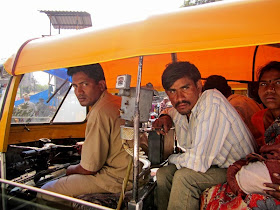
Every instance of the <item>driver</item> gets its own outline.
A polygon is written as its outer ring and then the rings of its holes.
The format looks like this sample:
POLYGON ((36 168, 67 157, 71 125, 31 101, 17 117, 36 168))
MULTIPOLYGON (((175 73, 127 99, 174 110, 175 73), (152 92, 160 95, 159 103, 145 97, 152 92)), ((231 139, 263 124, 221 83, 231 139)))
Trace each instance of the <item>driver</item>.
MULTIPOLYGON (((87 116, 87 124, 85 134, 85 140, 82 147, 81 160, 79 164, 69 166, 66 171, 66 176, 57 180, 51 181, 42 186, 43 189, 70 196, 75 197, 82 194, 97 193, 117 193, 121 192, 123 179, 124 179, 129 161, 129 154, 123 149, 120 134, 120 127, 124 122, 119 116, 119 111, 121 103, 121 98, 108 93, 103 70, 100 64, 93 64, 84 66, 72 67, 68 69, 68 75, 72 77, 72 83, 76 95, 82 107, 83 106, 92 106, 87 116)), ((50 201, 61 201, 61 199, 38 193, 37 197, 50 201)), ((126 189, 132 189, 132 174, 126 189)))

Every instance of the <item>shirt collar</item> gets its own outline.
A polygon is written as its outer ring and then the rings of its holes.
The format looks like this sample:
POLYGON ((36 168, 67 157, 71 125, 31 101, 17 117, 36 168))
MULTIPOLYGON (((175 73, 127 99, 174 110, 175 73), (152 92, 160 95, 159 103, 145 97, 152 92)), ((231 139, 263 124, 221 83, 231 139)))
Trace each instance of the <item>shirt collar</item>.
POLYGON ((105 90, 101 95, 94 105, 90 107, 90 110, 87 115, 88 117, 89 115, 94 108, 95 107, 96 107, 100 100, 108 94, 107 90, 105 90))

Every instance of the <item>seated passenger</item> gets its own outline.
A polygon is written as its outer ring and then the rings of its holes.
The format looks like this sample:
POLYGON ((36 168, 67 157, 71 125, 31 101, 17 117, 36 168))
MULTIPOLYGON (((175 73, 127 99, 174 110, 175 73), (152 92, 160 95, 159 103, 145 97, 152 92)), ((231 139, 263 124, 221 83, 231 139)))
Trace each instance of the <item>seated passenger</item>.
POLYGON ((204 84, 204 90, 212 89, 216 89, 220 91, 228 100, 231 104, 237 111, 250 130, 253 135, 255 139, 260 137, 261 135, 252 123, 251 118, 253 114, 263 109, 263 105, 257 103, 257 102, 250 98, 244 95, 236 94, 232 94, 232 90, 230 86, 228 85, 227 81, 223 76, 217 75, 210 75, 206 80, 204 84))
POLYGON ((267 109, 260 111, 253 115, 252 122, 259 130, 263 134, 263 138, 257 141, 260 147, 259 153, 255 153, 249 154, 246 158, 236 162, 228 168, 227 177, 227 183, 222 186, 217 186, 205 192, 202 201, 205 203, 200 207, 204 209, 217 208, 230 208, 234 202, 237 208, 245 207, 263 209, 265 204, 269 210, 274 206, 280 205, 280 149, 280 62, 272 61, 259 70, 259 88, 258 93, 261 100, 267 109))
MULTIPOLYGON (((125 176, 130 157, 128 153, 124 150, 120 136, 120 126, 124 123, 119 115, 119 111, 121 103, 121 98, 108 93, 102 67, 98 64, 74 67, 69 68, 67 73, 72 77, 72 83, 76 95, 79 101, 82 106, 91 106, 91 109, 87 116, 87 124, 85 134, 85 140, 82 148, 81 159, 80 163, 76 165, 72 165, 67 168, 65 177, 47 183, 41 188, 43 189, 74 197, 82 194, 97 193, 119 193, 122 189, 122 183, 125 176)), ((62 200, 43 194, 38 194, 38 197, 50 201, 60 201, 62 200)), ((132 189, 132 183, 129 182, 127 189, 132 189)))
POLYGON ((269 121, 267 118, 271 119, 271 114, 264 114, 269 111, 272 115, 274 122, 267 128, 263 134, 264 138, 264 142, 261 142, 259 154, 254 154, 248 155, 247 159, 243 161, 239 161, 229 168, 229 176, 228 182, 232 190, 237 193, 242 192, 247 194, 252 193, 259 193, 261 194, 265 192, 264 190, 272 190, 262 185, 265 183, 273 183, 280 184, 280 180, 272 175, 275 173, 280 173, 280 165, 278 160, 280 160, 280 62, 272 62, 260 70, 259 77, 259 88, 258 92, 261 100, 267 108, 267 110, 256 114, 252 119, 254 124, 260 124, 261 121, 264 127, 268 125, 263 123, 269 121), (238 185, 232 185, 236 183, 238 185), (261 116, 263 117, 256 117, 261 116))
POLYGON ((174 62, 167 66, 162 75, 162 84, 173 106, 172 108, 165 109, 163 114, 153 123, 153 127, 158 128, 164 128, 161 134, 166 134, 174 122, 178 144, 182 149, 182 153, 170 155, 168 159, 169 165, 159 168, 156 175, 157 181, 157 202, 159 210, 170 209, 198 209, 200 194, 207 188, 226 181, 226 168, 237 160, 254 151, 255 147, 254 140, 252 135, 239 115, 222 94, 216 90, 209 90, 202 92, 202 85, 200 73, 196 66, 188 62, 174 62))

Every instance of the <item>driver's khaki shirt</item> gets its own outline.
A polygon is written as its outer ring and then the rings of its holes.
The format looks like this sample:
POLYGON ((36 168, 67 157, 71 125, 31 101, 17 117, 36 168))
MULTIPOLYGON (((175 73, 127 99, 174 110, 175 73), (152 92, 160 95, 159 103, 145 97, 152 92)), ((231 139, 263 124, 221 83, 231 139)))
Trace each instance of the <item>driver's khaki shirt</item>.
MULTIPOLYGON (((122 141, 120 137, 120 126, 125 122, 120 117, 119 111, 121 104, 121 98, 113 95, 105 91, 89 112, 87 118, 88 119, 85 135, 85 141, 82 148, 81 161, 81 166, 85 169, 90 171, 99 172, 95 176, 96 184, 100 187, 110 192, 115 193, 120 192, 122 183, 125 176, 129 160, 129 156, 122 146, 122 141)), ((131 182, 129 188, 131 188, 131 182)))

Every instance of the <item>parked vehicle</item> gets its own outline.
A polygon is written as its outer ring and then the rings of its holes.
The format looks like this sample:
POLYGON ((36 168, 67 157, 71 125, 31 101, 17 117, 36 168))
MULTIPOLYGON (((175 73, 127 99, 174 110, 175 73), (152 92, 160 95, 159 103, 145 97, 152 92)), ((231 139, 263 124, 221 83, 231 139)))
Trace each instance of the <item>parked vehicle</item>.
MULTIPOLYGON (((279 25, 280 15, 279 11, 280 5, 280 0, 238 0, 234 1, 222 1, 193 7, 183 8, 168 13, 151 16, 145 20, 99 30, 91 29, 81 30, 71 35, 61 35, 28 40, 22 45, 17 53, 9 58, 4 64, 5 71, 12 76, 2 93, 0 102, 1 108, 0 137, 1 171, 1 182, 8 185, 2 189, 3 202, 2 209, 8 209, 17 205, 19 209, 31 209, 36 205, 33 200, 41 185, 47 181, 60 176, 63 169, 79 160, 79 152, 75 146, 77 142, 83 141, 86 124, 85 118, 88 110, 79 106, 73 92, 70 79, 65 72, 68 67, 100 63, 104 69, 108 90, 112 93, 118 93, 115 87, 117 76, 127 74, 131 75, 131 86, 140 91, 141 84, 153 83, 153 87, 159 91, 163 91, 161 84, 161 75, 166 64, 176 61, 189 61, 195 64, 199 69, 204 79, 213 74, 219 74, 229 79, 233 87, 247 89, 250 96, 254 97, 256 74, 257 69, 272 60, 280 60, 280 29, 279 25), (38 103, 40 99, 44 99, 43 104, 47 106, 47 113, 40 115, 29 115, 17 109, 21 102, 24 93, 28 93, 31 102, 38 103), (28 202, 22 203, 23 199, 28 202)), ((138 170, 134 169, 134 187, 131 195, 127 201, 128 209, 151 209, 155 207, 152 201, 153 191, 157 181, 151 178, 147 185, 140 189, 138 185, 138 170)), ((153 149, 155 145, 149 145, 149 159, 152 167, 160 167, 164 162, 162 146, 157 147, 160 151, 153 149)), ((72 198, 74 203, 101 209, 109 209, 106 207, 72 198)), ((134 115, 135 125, 139 124, 139 110, 135 109, 134 115)), ((139 157, 136 153, 134 160, 134 168, 138 165, 139 157)), ((140 134, 142 130, 135 126, 133 131, 140 134)), ((134 144, 138 146, 139 136, 134 139, 134 144)), ((154 134, 148 136, 156 137, 154 134)))

